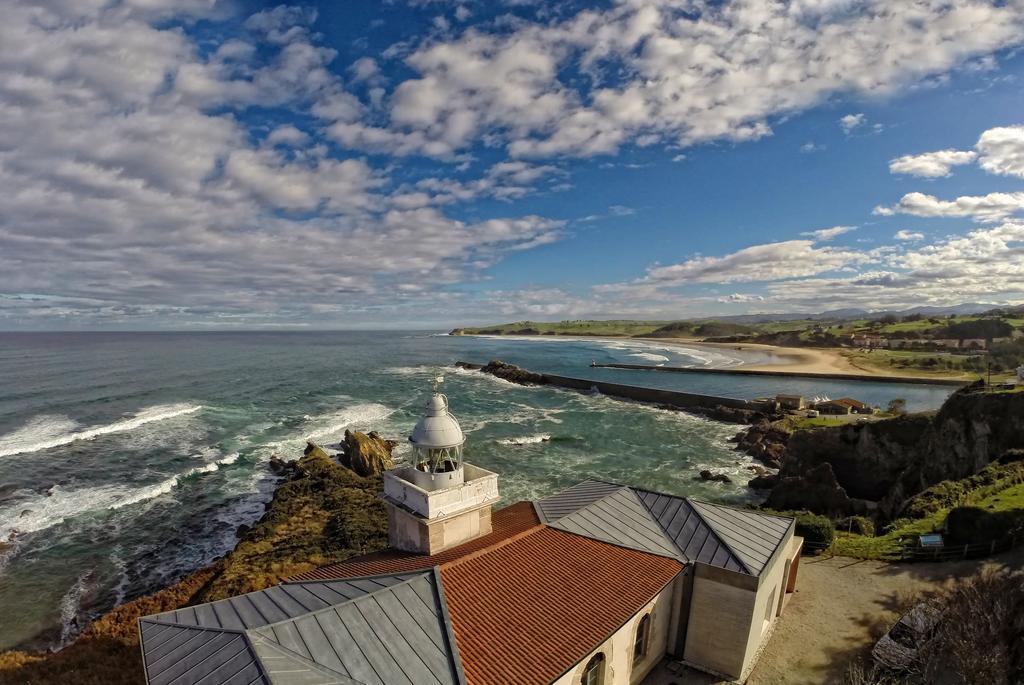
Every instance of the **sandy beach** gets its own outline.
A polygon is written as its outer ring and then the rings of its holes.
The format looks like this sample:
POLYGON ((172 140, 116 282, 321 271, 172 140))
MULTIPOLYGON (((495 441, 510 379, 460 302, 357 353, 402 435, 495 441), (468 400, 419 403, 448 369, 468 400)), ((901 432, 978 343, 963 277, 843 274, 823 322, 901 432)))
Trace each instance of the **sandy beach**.
MULTIPOLYGON (((764 344, 748 343, 724 343, 706 342, 696 339, 686 339, 680 338, 664 339, 658 338, 659 342, 666 342, 688 347, 703 347, 744 352, 757 352, 770 355, 777 361, 766 363, 744 363, 741 368, 762 371, 780 371, 810 373, 864 373, 865 369, 854 366, 836 350, 817 348, 804 348, 782 347, 764 344)), ((886 374, 879 372, 878 375, 900 375, 892 373, 886 374)))

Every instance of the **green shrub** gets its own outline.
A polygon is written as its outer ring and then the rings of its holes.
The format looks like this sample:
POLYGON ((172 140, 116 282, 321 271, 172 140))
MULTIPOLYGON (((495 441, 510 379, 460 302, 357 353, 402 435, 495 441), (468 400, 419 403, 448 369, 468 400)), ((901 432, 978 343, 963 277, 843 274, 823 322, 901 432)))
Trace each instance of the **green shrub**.
POLYGON ((951 544, 985 543, 1004 540, 1010 537, 1024 517, 1020 511, 990 511, 976 507, 956 507, 949 512, 946 521, 946 541, 951 544))
POLYGON ((935 514, 942 510, 968 504, 986 497, 1017 483, 1024 482, 1024 454, 1016 454, 1024 451, 1013 449, 1004 454, 1000 459, 1000 463, 989 464, 977 473, 965 479, 943 481, 930 487, 908 500, 900 516, 915 519, 925 518, 935 514))
POLYGON ((862 516, 848 516, 836 522, 835 527, 837 530, 844 531, 871 537, 875 536, 875 529, 874 522, 866 517, 862 516))
POLYGON ((827 547, 831 545, 835 536, 835 528, 832 520, 825 516, 815 514, 805 511, 795 512, 796 522, 795 534, 804 538, 806 543, 814 547, 827 547))

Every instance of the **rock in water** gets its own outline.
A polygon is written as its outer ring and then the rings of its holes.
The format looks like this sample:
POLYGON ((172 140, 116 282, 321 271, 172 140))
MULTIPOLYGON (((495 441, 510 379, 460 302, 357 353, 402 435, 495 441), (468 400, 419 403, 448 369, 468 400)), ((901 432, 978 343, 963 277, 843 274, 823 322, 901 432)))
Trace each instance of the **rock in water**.
POLYGON ((697 478, 704 481, 730 483, 733 481, 725 473, 715 473, 709 470, 702 470, 697 478))
POLYGON ((504 380, 521 385, 542 385, 547 384, 548 380, 541 374, 528 371, 514 365, 508 364, 499 360, 493 360, 479 370, 485 373, 488 373, 504 380))
POLYGON ((398 444, 396 441, 384 439, 376 432, 365 433, 346 430, 342 446, 343 450, 341 460, 343 464, 361 476, 378 475, 384 471, 392 469, 394 465, 392 455, 394 447, 398 444))

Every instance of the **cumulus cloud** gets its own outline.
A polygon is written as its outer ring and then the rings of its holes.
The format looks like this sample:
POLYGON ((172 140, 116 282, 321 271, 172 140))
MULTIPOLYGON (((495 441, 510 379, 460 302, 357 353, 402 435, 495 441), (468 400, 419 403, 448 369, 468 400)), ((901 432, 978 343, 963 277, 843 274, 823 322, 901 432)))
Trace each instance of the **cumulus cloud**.
POLYGON ((924 239, 924 234, 920 232, 916 232, 905 230, 899 230, 894 236, 895 240, 906 241, 920 241, 924 239))
MULTIPOLYGON (((359 157, 333 154, 314 134, 291 125, 252 129, 239 114, 258 106, 261 113, 277 106, 338 118, 362 111, 328 67, 335 53, 318 46, 308 11, 282 7, 249 17, 241 34, 203 49, 176 23, 219 19, 208 3, 147 3, 12 4, 0 26, 0 242, 0 323, 35 317, 72 323, 141 320, 159 322, 288 320, 347 299, 354 307, 470 279, 508 253, 558 240, 563 223, 535 215, 455 220, 433 207, 392 206, 389 172, 359 157)), ((520 186, 548 171, 517 162, 492 172, 520 186)))
POLYGON ((916 155, 905 155, 890 161, 889 166, 890 172, 894 174, 903 174, 929 178, 945 177, 951 175, 951 167, 971 163, 977 158, 977 152, 949 149, 916 155))
POLYGON ((694 283, 723 283, 769 281, 809 276, 838 269, 867 261, 867 256, 860 252, 832 247, 815 247, 816 240, 792 240, 751 246, 721 257, 699 256, 674 265, 652 267, 636 284, 679 285, 694 283))
POLYGON ((802 236, 812 237, 818 241, 827 241, 844 234, 856 230, 856 226, 836 226, 830 228, 820 229, 812 231, 801 233, 802 236))
POLYGON ((866 115, 863 113, 851 113, 840 118, 838 122, 840 127, 844 133, 849 134, 866 123, 866 115))
MULTIPOLYGON (((604 9, 584 9, 569 17, 546 22, 520 18, 507 24, 507 30, 486 34, 473 26, 457 37, 416 45, 405 60, 418 75, 398 84, 391 93, 389 119, 375 124, 345 121, 333 127, 332 134, 344 144, 374 151, 451 158, 485 133, 516 157, 589 156, 614 152, 625 144, 665 140, 684 145, 713 140, 747 141, 771 134, 769 119, 816 105, 837 93, 885 94, 1022 40, 1024 8, 1012 3, 924 1, 912 4, 867 0, 844 4, 842 10, 820 10, 792 4, 740 0, 683 7, 668 0, 621 2, 604 9), (587 74, 584 82, 570 78, 574 72, 587 74)), ((845 130, 864 124, 864 114, 852 113, 840 120, 845 130)))
POLYGON ((932 195, 916 192, 912 192, 904 195, 895 206, 879 206, 874 209, 874 215, 889 216, 896 214, 905 214, 923 217, 969 217, 979 221, 989 223, 999 221, 1024 210, 1024 192, 992 193, 982 196, 963 196, 950 200, 941 200, 932 195))
POLYGON ((976 146, 979 154, 979 164, 984 170, 994 174, 1009 175, 1024 178, 1024 126, 1017 126, 993 128, 986 131, 981 135, 976 146))
POLYGON ((949 236, 929 244, 908 246, 907 242, 923 242, 925 235, 902 231, 895 236, 903 244, 866 251, 846 250, 843 254, 827 253, 824 258, 829 263, 818 269, 793 262, 791 256, 802 254, 822 259, 812 244, 792 245, 800 241, 752 246, 724 256, 698 258, 670 267, 651 267, 646 277, 629 283, 603 284, 593 289, 607 307, 628 310, 628 303, 669 312, 678 310, 678 288, 688 286, 687 302, 770 305, 771 310, 818 312, 834 307, 896 308, 919 304, 948 304, 966 301, 1012 301, 1024 298, 1024 224, 1010 221, 995 227, 980 228, 963 235, 949 236), (709 298, 688 294, 711 285, 743 281, 765 281, 762 291, 709 298), (779 261, 781 266, 761 266, 779 261))

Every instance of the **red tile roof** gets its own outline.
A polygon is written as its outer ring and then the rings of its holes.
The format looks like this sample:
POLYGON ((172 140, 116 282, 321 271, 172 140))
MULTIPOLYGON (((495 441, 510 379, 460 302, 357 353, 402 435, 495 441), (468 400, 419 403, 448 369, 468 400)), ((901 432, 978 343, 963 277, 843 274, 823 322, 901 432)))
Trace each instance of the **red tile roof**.
POLYGON ((465 674, 470 685, 523 685, 549 683, 574 666, 652 599, 685 567, 674 559, 619 547, 540 525, 494 545, 440 566, 444 591, 465 674))
POLYGON ((428 569, 489 547, 503 540, 536 526, 540 523, 531 502, 519 502, 492 513, 492 533, 437 554, 429 556, 390 549, 359 556, 293 576, 289 581, 323 580, 395 573, 428 569))

